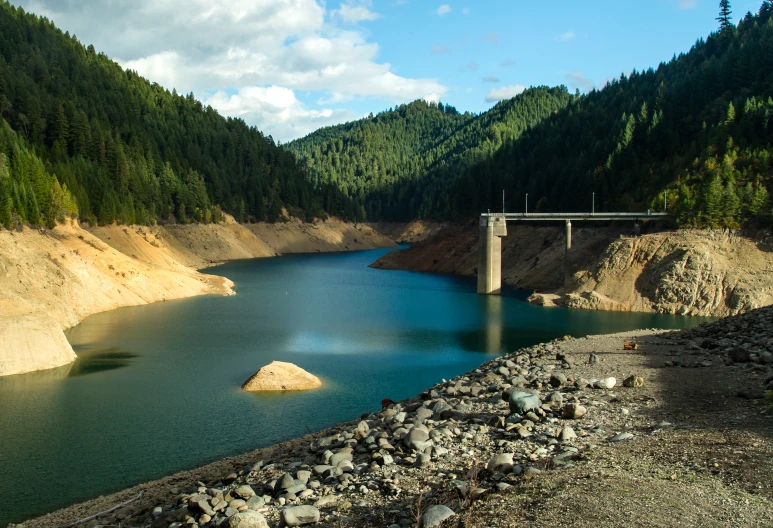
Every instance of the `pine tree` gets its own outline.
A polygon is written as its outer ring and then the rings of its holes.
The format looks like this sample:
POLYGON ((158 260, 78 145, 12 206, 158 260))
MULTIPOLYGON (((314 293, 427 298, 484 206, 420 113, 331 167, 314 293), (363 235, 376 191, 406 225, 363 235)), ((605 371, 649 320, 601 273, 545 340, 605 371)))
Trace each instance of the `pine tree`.
POLYGON ((766 215, 770 214, 770 205, 768 192, 764 185, 757 184, 751 194, 749 201, 749 213, 754 216, 761 215, 766 215))
POLYGON ((724 190, 719 172, 715 172, 707 183, 704 192, 704 211, 710 224, 717 224, 721 221, 723 213, 723 200, 724 190))
POLYGON ((737 221, 741 206, 740 199, 736 193, 735 188, 732 184, 728 182, 725 187, 722 199, 722 207, 723 217, 719 219, 720 223, 726 226, 733 227, 737 226, 737 221))
POLYGON ((41 217, 39 204, 34 190, 31 186, 26 189, 27 202, 26 206, 27 212, 27 221, 34 226, 39 226, 41 222, 41 217))
POLYGON ((734 123, 736 118, 736 113, 735 108, 732 102, 730 102, 728 106, 725 122, 726 125, 730 125, 734 123))
POLYGON ((732 13, 730 4, 729 0, 720 0, 720 13, 716 20, 720 23, 720 28, 719 26, 720 33, 724 33, 728 29, 732 27, 731 18, 732 13))

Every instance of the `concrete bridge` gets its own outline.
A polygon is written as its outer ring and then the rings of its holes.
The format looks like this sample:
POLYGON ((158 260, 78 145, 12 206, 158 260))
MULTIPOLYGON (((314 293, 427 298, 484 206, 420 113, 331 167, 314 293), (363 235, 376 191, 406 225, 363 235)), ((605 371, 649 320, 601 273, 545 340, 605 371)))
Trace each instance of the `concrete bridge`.
POLYGON ((506 222, 541 222, 558 221, 565 222, 566 231, 565 248, 567 255, 571 249, 572 239, 572 221, 632 221, 636 223, 649 220, 666 219, 671 216, 667 213, 654 213, 650 211, 642 213, 507 213, 481 213, 480 226, 479 261, 477 290, 478 294, 501 294, 501 264, 502 238, 507 235, 506 222))

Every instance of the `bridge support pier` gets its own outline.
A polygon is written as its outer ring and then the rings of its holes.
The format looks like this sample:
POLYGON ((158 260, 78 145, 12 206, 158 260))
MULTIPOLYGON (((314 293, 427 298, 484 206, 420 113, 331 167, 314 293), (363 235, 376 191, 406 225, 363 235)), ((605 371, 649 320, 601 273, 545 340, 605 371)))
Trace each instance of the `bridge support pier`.
POLYGON ((564 273, 564 278, 565 286, 569 287, 571 283, 571 268, 570 255, 572 244, 572 225, 571 220, 567 219, 565 222, 565 255, 563 263, 564 273))
POLYGON ((491 294, 496 295, 501 293, 501 262, 502 258, 501 251, 501 238, 507 235, 505 217, 481 217, 480 226, 478 278, 477 287, 477 294, 491 294))

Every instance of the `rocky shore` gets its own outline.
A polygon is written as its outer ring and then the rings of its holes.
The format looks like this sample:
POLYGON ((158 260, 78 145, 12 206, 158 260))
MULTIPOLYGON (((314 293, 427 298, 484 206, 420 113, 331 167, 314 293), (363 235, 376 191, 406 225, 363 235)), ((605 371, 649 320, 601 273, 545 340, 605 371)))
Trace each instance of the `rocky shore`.
POLYGON ((27 522, 25 527, 64 526, 131 500, 129 504, 85 522, 82 526, 138 526, 158 528, 318 526, 341 527, 377 526, 395 528, 446 526, 487 527, 537 526, 773 526, 773 419, 764 391, 773 389, 773 308, 765 308, 690 330, 675 332, 651 330, 576 339, 560 339, 499 357, 464 375, 441 382, 413 398, 396 403, 385 399, 383 409, 309 436, 136 487, 27 522))
MULTIPOLYGON (((502 239, 502 281, 510 287, 535 292, 530 301, 540 305, 612 311, 631 311, 718 317, 733 315, 773 304, 773 240, 767 232, 739 232, 724 230, 656 230, 633 237, 631 225, 596 227, 579 226, 573 230, 572 249, 568 257, 565 252, 563 227, 513 225, 508 225, 508 235, 502 239)), ((371 265, 376 268, 472 275, 478 273, 478 226, 445 226, 428 238, 415 244, 408 250, 388 253, 371 265)))

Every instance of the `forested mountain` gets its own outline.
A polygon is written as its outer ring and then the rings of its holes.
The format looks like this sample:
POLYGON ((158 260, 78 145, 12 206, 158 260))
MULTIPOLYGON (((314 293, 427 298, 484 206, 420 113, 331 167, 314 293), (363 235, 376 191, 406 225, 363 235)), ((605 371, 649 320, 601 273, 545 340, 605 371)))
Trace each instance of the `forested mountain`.
POLYGON ((240 119, 224 118, 192 97, 170 92, 111 61, 107 56, 81 44, 76 38, 57 29, 52 22, 0 1, 0 223, 9 225, 12 220, 52 224, 57 216, 78 211, 80 217, 94 223, 148 223, 154 221, 209 221, 218 217, 220 207, 240 220, 276 220, 284 206, 292 213, 308 219, 326 212, 350 219, 362 218, 363 210, 332 185, 315 187, 295 161, 295 157, 240 119))
POLYGON ((575 98, 562 89, 534 88, 480 116, 460 115, 452 108, 417 102, 354 123, 325 129, 288 145, 305 163, 316 181, 333 183, 364 204, 370 219, 403 219, 427 217, 442 219, 468 219, 487 209, 500 210, 503 189, 509 211, 523 211, 524 195, 528 193, 532 211, 590 211, 594 191, 597 210, 663 210, 664 202, 682 225, 736 226, 745 221, 770 216, 769 188, 773 183, 773 19, 770 1, 764 1, 758 15, 747 14, 735 27, 725 14, 720 14, 720 30, 695 44, 691 51, 649 70, 621 77, 603 88, 575 98))
POLYGON ((503 189, 508 197, 507 210, 520 211, 527 192, 534 211, 589 211, 593 192, 597 210, 661 210, 665 201, 682 225, 732 226, 771 215, 769 192, 773 176, 773 10, 766 0, 757 15, 748 14, 735 26, 722 14, 718 31, 696 43, 692 50, 654 68, 622 77, 586 95, 570 95, 565 88, 533 88, 483 114, 458 113, 452 106, 416 101, 355 122, 323 129, 282 147, 239 119, 226 119, 193 98, 168 91, 121 67, 44 19, 0 1, 0 225, 53 223, 58 216, 75 213, 92 223, 174 221, 209 221, 218 217, 221 208, 242 220, 277 220, 284 206, 293 214, 309 219, 327 212, 347 219, 404 220, 415 218, 468 219, 487 209, 500 210, 503 189))
POLYGON ((467 168, 488 158, 502 146, 519 137, 525 130, 566 106, 574 98, 563 88, 531 88, 514 99, 500 103, 482 115, 460 114, 453 106, 419 101, 400 106, 355 122, 324 128, 286 145, 305 165, 316 184, 333 184, 362 203, 369 219, 400 220, 429 216, 446 217, 452 213, 450 195, 456 177, 467 168))
POLYGON ((469 169, 456 183, 452 198, 455 214, 464 218, 501 203, 502 188, 511 199, 507 208, 521 211, 525 192, 541 211, 589 211, 592 191, 596 193, 596 210, 662 210, 665 202, 682 225, 736 226, 747 220, 771 216, 768 192, 773 182, 773 12, 770 1, 765 1, 757 15, 747 14, 736 27, 720 16, 721 30, 697 42, 689 53, 680 55, 654 69, 623 76, 602 89, 581 97, 496 153, 493 157, 469 169))

